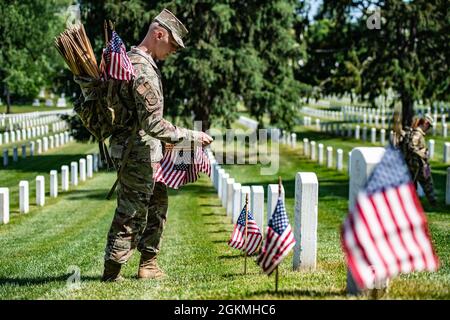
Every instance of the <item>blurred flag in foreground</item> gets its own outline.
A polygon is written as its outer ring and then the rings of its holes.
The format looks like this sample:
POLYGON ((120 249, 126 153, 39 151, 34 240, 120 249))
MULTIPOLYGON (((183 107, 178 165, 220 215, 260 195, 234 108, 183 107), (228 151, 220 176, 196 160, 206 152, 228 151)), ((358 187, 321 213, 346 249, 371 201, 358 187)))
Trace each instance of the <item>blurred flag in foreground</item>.
POLYGON ((400 273, 407 273, 424 270, 431 271, 437 270, 439 262, 431 243, 425 215, 421 205, 418 199, 405 162, 399 150, 389 146, 380 162, 375 168, 363 190, 358 193, 354 208, 350 211, 342 227, 341 239, 343 248, 350 271, 356 283, 360 289, 373 289, 375 283, 391 278, 400 273))
POLYGON ((258 263, 266 274, 270 275, 273 271, 294 246, 295 242, 294 236, 287 216, 283 201, 282 201, 281 196, 278 200, 275 210, 268 224, 267 233, 261 252, 258 258, 258 263))
POLYGON ((154 178, 156 182, 160 182, 171 188, 176 189, 188 183, 195 182, 198 178, 200 173, 204 173, 209 176, 211 172, 211 167, 210 162, 205 150, 200 146, 191 145, 190 147, 176 145, 166 144, 164 156, 160 163, 160 166, 155 173, 154 178))
POLYGON ((260 230, 253 216, 250 211, 248 211, 247 226, 247 239, 245 239, 246 212, 246 206, 242 210, 232 233, 231 238, 228 243, 232 247, 238 249, 245 250, 249 256, 250 255, 256 252, 260 245, 262 241, 262 235, 260 230))

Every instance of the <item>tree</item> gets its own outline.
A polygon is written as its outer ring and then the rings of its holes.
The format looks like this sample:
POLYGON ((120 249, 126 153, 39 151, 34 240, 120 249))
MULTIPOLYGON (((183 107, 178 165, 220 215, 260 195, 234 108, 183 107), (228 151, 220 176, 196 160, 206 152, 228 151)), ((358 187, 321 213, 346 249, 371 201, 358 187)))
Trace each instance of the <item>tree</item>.
POLYGON ((72 2, 65 0, 23 0, 19 1, 0 1, 0 32, 1 36, 0 65, 0 80, 7 107, 6 113, 10 112, 11 96, 32 98, 36 96, 42 86, 51 82, 53 76, 58 70, 62 69, 63 63, 53 46, 53 38, 64 29, 64 9, 72 2))
POLYGON ((428 1, 424 0, 408 1, 397 0, 389 1, 349 1, 345 0, 333 1, 325 0, 319 18, 330 21, 331 27, 319 43, 329 49, 333 57, 341 67, 332 72, 333 66, 319 65, 322 70, 317 72, 327 73, 322 67, 329 68, 329 75, 325 77, 328 91, 345 92, 349 93, 352 86, 359 83, 358 90, 362 99, 373 102, 376 97, 383 95, 391 88, 395 91, 402 106, 404 126, 410 126, 414 113, 414 103, 420 99, 431 101, 438 99, 445 100, 449 98, 449 65, 450 21, 447 1, 441 0, 428 1), (375 14, 370 8, 380 8, 381 25, 379 29, 369 29, 366 21, 375 14), (349 81, 350 87, 342 84, 342 77, 351 65, 360 69, 354 73, 355 82, 349 81), (355 64, 351 63, 352 59, 359 62, 355 64))
POLYGON ((192 118, 203 123, 203 129, 208 129, 212 122, 229 125, 236 116, 238 103, 242 103, 247 107, 251 114, 261 120, 264 113, 269 112, 272 123, 282 126, 292 125, 292 115, 298 100, 299 85, 293 77, 293 70, 298 52, 293 27, 296 1, 264 1, 210 0, 168 1, 157 4, 139 0, 98 2, 93 0, 81 2, 84 20, 89 27, 88 34, 94 35, 97 53, 104 44, 103 35, 103 19, 110 19, 116 21, 116 29, 129 48, 133 44, 137 44, 144 37, 151 19, 166 7, 179 17, 189 30, 185 48, 162 63, 166 113, 181 121, 186 122, 192 118))

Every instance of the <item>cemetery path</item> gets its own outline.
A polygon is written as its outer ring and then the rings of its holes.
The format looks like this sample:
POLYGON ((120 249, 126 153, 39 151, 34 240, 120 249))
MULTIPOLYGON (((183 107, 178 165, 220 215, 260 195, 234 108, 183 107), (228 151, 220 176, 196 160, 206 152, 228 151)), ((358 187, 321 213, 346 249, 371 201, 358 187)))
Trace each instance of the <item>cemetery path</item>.
MULTIPOLYGON (((346 213, 348 184, 346 175, 333 170, 321 167, 298 156, 298 150, 282 147, 279 173, 282 177, 286 191, 286 206, 292 224, 293 216, 295 173, 299 171, 315 171, 319 179, 319 219, 318 268, 313 272, 292 272, 292 254, 287 257, 280 267, 280 288, 278 294, 274 293, 274 277, 268 277, 261 273, 253 258, 247 258, 247 275, 243 275, 244 259, 241 253, 229 247, 227 243, 233 227, 208 179, 204 177, 194 184, 186 186, 179 191, 170 191, 169 216, 159 259, 159 263, 168 276, 162 280, 137 281, 135 277, 137 272, 139 257, 137 251, 123 269, 124 281, 120 283, 100 283, 103 264, 103 250, 115 207, 115 200, 103 200, 114 179, 114 173, 98 173, 75 190, 50 205, 17 218, 9 224, 0 227, 0 299, 280 299, 345 299, 345 267, 339 241, 339 227, 346 213), (80 282, 76 281, 78 271, 80 276, 80 282)), ((449 298, 449 245, 448 224, 444 213, 437 212, 429 215, 433 238, 443 265, 438 273, 432 274, 421 273, 394 279, 388 298, 449 298)), ((242 184, 266 185, 277 182, 277 176, 260 176, 259 166, 228 166, 227 171, 242 184)))

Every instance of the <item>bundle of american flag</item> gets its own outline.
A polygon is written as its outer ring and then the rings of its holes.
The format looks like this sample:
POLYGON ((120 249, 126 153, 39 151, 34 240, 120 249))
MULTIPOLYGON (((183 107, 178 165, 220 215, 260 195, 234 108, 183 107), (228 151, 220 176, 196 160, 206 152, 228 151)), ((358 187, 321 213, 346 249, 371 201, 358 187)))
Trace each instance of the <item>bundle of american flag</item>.
POLYGON ((117 33, 113 29, 111 40, 108 42, 106 47, 103 52, 100 67, 104 80, 113 79, 128 81, 132 80, 135 74, 132 64, 127 55, 125 46, 122 40, 117 33))
POLYGON ((399 150, 389 146, 386 150, 381 162, 377 165, 368 180, 365 188, 358 193, 355 206, 350 212, 342 228, 341 239, 346 258, 351 274, 357 285, 360 289, 373 289, 376 284, 391 278, 398 274, 424 270, 431 271, 437 270, 439 263, 431 243, 425 215, 422 207, 418 199, 405 162, 399 150))
POLYGON ((171 188, 176 189, 188 183, 195 182, 199 177, 199 173, 204 173, 210 176, 211 172, 211 168, 210 161, 205 151, 201 146, 197 146, 192 143, 190 147, 185 145, 176 145, 166 144, 164 156, 160 163, 160 166, 155 173, 154 178, 156 182, 160 182, 171 188))
POLYGON ((257 251, 262 241, 262 233, 250 211, 247 212, 246 205, 242 210, 237 221, 230 239, 228 243, 231 247, 245 251, 249 255, 251 255, 257 251), (247 230, 244 229, 247 227, 247 230))
POLYGON ((258 263, 266 274, 270 275, 273 271, 290 251, 291 251, 296 242, 288 219, 283 201, 281 197, 279 197, 275 210, 268 224, 266 236, 262 249, 257 261, 258 263))

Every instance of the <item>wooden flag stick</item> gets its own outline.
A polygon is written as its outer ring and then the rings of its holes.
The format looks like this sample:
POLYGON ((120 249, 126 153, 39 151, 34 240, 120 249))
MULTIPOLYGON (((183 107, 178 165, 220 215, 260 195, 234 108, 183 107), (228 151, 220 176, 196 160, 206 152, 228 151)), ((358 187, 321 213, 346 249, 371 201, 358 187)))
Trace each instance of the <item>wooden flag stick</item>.
POLYGON ((246 216, 245 221, 245 228, 244 247, 244 252, 245 256, 244 263, 244 275, 246 274, 247 268, 247 258, 248 254, 246 248, 248 233, 248 193, 246 194, 245 213, 246 216))
MULTIPOLYGON (((277 265, 275 272, 275 292, 278 292, 279 274, 278 266, 277 265)), ((278 198, 280 198, 282 193, 282 183, 281 176, 279 176, 279 180, 278 182, 279 186, 278 191, 278 198)))

